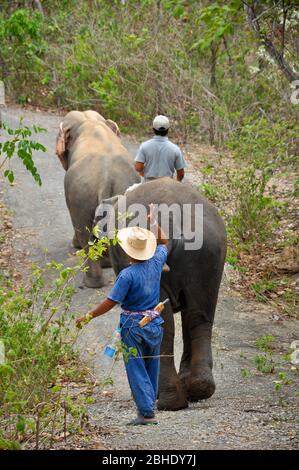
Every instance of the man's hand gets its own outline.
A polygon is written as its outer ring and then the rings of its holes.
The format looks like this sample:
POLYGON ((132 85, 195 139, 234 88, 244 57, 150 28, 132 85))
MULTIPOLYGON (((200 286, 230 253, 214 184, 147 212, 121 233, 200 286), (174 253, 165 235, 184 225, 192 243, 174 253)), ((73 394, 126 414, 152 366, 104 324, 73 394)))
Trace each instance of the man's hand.
POLYGON ((103 301, 96 307, 85 315, 85 316, 81 317, 76 320, 76 326, 77 328, 81 328, 84 324, 89 322, 92 319, 104 314, 113 308, 117 303, 117 302, 107 298, 103 301))
POLYGON ((76 320, 76 327, 79 329, 81 329, 83 325, 88 323, 93 317, 91 313, 87 313, 85 316, 81 317, 76 320))
POLYGON ((184 168, 177 170, 177 181, 179 181, 179 182, 183 180, 185 172, 184 173, 184 168))
POLYGON ((149 213, 148 217, 150 224, 154 224, 155 220, 154 214, 155 208, 155 206, 152 202, 149 206, 149 213))
POLYGON ((135 164, 135 169, 139 174, 142 178, 144 175, 144 163, 136 161, 135 164))
POLYGON ((168 240, 165 233, 164 232, 158 223, 155 219, 154 213, 155 211, 155 204, 151 203, 149 206, 149 212, 148 219, 150 223, 150 229, 154 235, 155 235, 157 240, 157 244, 168 244, 168 240))

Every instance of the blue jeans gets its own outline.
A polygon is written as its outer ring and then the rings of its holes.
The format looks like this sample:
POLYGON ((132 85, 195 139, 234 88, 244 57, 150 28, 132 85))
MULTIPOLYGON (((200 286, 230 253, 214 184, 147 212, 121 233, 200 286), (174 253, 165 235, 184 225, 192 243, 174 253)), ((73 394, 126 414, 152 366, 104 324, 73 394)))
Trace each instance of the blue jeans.
POLYGON ((154 417, 155 411, 155 402, 157 398, 159 381, 160 361, 160 348, 163 335, 163 329, 161 325, 164 321, 161 317, 157 317, 144 327, 142 329, 138 323, 143 317, 142 315, 134 315, 130 316, 121 314, 120 326, 121 328, 121 337, 124 344, 129 348, 136 348, 137 352, 136 358, 130 353, 128 360, 125 360, 125 365, 130 388, 139 413, 143 416, 148 417, 154 417))

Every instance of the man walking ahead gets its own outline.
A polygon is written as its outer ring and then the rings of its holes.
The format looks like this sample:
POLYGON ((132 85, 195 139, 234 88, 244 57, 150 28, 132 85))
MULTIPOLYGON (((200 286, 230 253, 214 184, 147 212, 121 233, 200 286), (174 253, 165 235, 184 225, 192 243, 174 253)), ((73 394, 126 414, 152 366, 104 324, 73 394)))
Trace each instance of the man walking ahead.
POLYGON ((183 155, 179 147, 170 141, 167 136, 170 125, 169 119, 165 116, 159 115, 153 119, 153 129, 155 136, 149 140, 141 144, 135 158, 135 170, 142 176, 144 176, 145 182, 154 179, 167 176, 172 177, 176 170, 176 179, 181 182, 184 177, 184 168, 186 165, 183 155))

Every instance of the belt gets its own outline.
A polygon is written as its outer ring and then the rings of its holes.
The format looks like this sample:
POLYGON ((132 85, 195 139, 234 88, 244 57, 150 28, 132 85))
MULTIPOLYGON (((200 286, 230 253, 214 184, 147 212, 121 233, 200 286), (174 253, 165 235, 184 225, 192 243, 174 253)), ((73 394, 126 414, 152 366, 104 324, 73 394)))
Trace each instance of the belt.
POLYGON ((146 178, 145 176, 144 181, 145 182, 146 182, 158 179, 159 178, 153 177, 148 177, 146 178))
POLYGON ((160 312, 156 310, 152 309, 148 309, 150 310, 140 311, 136 311, 122 310, 122 314, 130 316, 131 315, 142 315, 149 318, 153 319, 159 316, 160 316, 160 312))
POLYGON ((164 177, 167 176, 173 179, 173 174, 172 176, 168 175, 164 175, 166 176, 150 177, 144 177, 144 182, 146 182, 162 178, 164 177))

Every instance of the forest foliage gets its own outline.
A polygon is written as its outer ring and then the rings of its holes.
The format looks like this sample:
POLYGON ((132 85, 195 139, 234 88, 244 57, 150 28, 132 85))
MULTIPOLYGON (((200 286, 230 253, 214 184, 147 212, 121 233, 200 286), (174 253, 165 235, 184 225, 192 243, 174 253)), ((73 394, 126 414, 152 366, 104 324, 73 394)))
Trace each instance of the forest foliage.
POLYGON ((194 0, 71 0, 34 2, 28 1, 2 1, 0 17, 0 72, 11 97, 22 104, 29 103, 45 107, 72 109, 92 108, 118 122, 124 131, 144 132, 154 114, 161 113, 169 115, 175 124, 175 130, 181 139, 207 140, 212 144, 220 145, 228 143, 233 150, 247 157, 251 152, 246 143, 260 134, 267 153, 281 158, 281 146, 287 146, 284 156, 293 155, 298 125, 296 114, 298 107, 290 102, 298 72, 299 38, 299 12, 297 2, 270 0, 263 2, 235 0, 222 1, 194 0), (276 150, 277 136, 280 143, 276 150))

